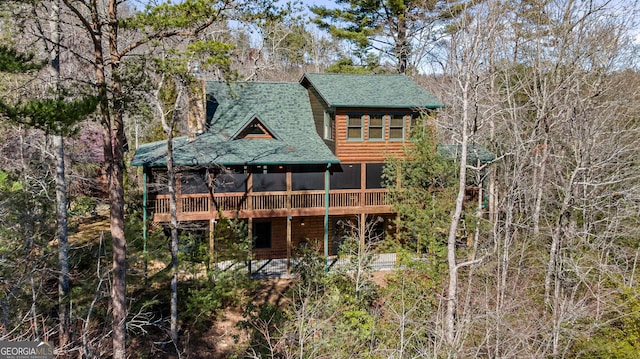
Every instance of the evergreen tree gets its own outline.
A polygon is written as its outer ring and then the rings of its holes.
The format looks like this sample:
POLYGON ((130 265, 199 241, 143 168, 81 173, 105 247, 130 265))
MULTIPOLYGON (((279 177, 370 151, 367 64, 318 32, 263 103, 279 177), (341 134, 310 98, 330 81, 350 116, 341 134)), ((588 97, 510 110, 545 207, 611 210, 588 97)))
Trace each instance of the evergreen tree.
POLYGON ((433 0, 336 0, 337 8, 331 8, 323 6, 311 6, 311 10, 316 16, 314 22, 338 40, 345 40, 356 46, 356 56, 370 66, 372 60, 377 60, 377 56, 383 56, 391 59, 398 73, 405 73, 409 71, 415 71, 428 56, 433 56, 438 38, 446 29, 445 25, 455 19, 462 10, 475 4, 478 0, 459 1, 433 0), (372 53, 377 55, 372 57, 372 53))
POLYGON ((424 119, 421 124, 412 130, 412 144, 405 149, 405 159, 390 159, 385 167, 384 175, 389 189, 394 210, 398 212, 398 231, 397 238, 404 247, 418 254, 426 254, 436 268, 441 265, 446 253, 447 227, 450 220, 450 213, 453 208, 454 189, 456 181, 454 165, 452 160, 441 155, 437 150, 435 131, 435 127, 424 119))

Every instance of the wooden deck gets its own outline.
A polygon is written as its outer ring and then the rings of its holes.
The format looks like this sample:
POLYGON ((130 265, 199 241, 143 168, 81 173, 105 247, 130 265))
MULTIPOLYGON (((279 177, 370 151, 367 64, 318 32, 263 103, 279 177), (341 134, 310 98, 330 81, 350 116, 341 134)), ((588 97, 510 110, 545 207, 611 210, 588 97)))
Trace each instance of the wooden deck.
MULTIPOLYGON (((306 216, 325 215, 325 191, 266 192, 238 193, 223 193, 211 195, 209 193, 184 195, 179 196, 178 205, 178 220, 183 221, 206 220, 218 217, 219 212, 228 217, 251 218, 262 218, 292 216, 306 216)), ((382 189, 374 190, 331 190, 329 196, 329 215, 337 215, 371 213, 392 213, 387 191, 382 189)), ((154 214, 154 222, 165 222, 170 220, 169 211, 169 195, 158 195, 149 202, 154 214)))

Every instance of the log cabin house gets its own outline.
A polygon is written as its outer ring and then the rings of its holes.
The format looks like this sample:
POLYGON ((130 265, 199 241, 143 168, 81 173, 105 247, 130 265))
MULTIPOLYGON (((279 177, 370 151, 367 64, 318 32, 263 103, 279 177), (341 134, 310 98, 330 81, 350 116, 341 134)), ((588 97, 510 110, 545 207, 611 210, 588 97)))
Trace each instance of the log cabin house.
MULTIPOLYGON (((250 82, 229 84, 216 81, 205 81, 206 109, 203 123, 195 125, 203 132, 192 136, 179 137, 174 140, 174 162, 180 169, 178 180, 178 218, 181 223, 199 221, 214 227, 219 215, 246 219, 250 236, 254 239, 253 258, 291 258, 294 249, 308 240, 319 240, 326 256, 336 253, 345 219, 357 224, 361 234, 368 219, 376 218, 376 230, 382 232, 392 230, 393 212, 381 179, 385 159, 391 156, 402 156, 411 129, 422 114, 429 114, 444 105, 405 75, 357 75, 312 73, 304 75, 299 82, 289 83, 250 82)), ((166 140, 141 145, 133 157, 132 166, 142 166, 149 184, 166 168, 166 140)), ((165 189, 150 192, 150 207, 155 222, 169 222, 169 196, 165 189)))

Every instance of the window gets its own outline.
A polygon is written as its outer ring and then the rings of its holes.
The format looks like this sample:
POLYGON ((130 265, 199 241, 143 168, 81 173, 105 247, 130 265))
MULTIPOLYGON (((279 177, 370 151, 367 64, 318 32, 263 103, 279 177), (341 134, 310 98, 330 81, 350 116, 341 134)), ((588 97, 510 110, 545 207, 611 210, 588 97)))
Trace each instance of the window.
POLYGON ((359 117, 353 116, 347 116, 347 140, 362 140, 363 138, 362 132, 363 128, 363 124, 364 116, 359 117))
POLYGON ((404 129, 405 119, 403 116, 397 117, 385 116, 389 118, 389 139, 393 141, 400 141, 404 139, 404 129))
POLYGON ((266 249, 271 248, 271 222, 253 222, 253 249, 266 249))
POLYGON ((253 135, 262 136, 266 136, 266 131, 257 123, 252 123, 246 130, 246 135, 253 135))
POLYGON ((328 112, 324 112, 324 139, 331 140, 333 139, 333 117, 328 112))
POLYGON ((372 141, 384 141, 384 117, 379 115, 373 115, 369 116, 368 131, 368 139, 372 141))
POLYGON ((268 130, 260 121, 258 118, 254 118, 251 123, 242 130, 239 135, 233 139, 256 138, 275 138, 268 130))

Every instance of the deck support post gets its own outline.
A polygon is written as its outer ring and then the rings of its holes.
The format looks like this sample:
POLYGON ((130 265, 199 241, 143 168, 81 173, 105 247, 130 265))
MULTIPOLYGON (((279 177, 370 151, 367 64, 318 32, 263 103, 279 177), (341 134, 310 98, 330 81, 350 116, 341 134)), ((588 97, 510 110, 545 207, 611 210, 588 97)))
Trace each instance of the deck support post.
POLYGON ((330 168, 331 164, 328 162, 325 172, 325 200, 324 229, 324 244, 325 266, 325 271, 328 272, 329 268, 329 250, 328 246, 329 220, 329 212, 330 198, 329 194, 330 190, 330 168))
POLYGON ((291 268, 292 236, 292 216, 287 216, 287 227, 286 232, 287 248, 286 246, 287 255, 286 268, 288 277, 290 274, 291 276, 291 268))

